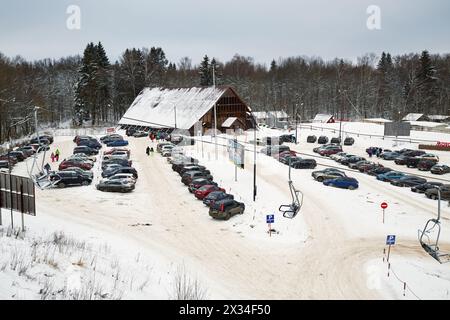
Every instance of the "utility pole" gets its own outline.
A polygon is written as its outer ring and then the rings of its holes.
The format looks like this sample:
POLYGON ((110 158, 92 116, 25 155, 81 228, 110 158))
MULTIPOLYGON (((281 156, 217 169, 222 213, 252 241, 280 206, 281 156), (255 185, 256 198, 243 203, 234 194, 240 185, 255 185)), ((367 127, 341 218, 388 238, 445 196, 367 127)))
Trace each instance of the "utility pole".
POLYGON ((176 111, 176 107, 174 104, 174 128, 177 129, 177 124, 176 111))
MULTIPOLYGON (((214 104, 214 128, 215 146, 215 159, 218 160, 218 154, 217 135, 217 110, 216 101, 214 104)), ((216 88, 215 75, 215 63, 212 68, 213 78, 213 86, 214 90, 216 88)))
POLYGON ((257 190, 256 183, 256 156, 257 152, 256 151, 257 141, 257 137, 256 133, 257 127, 255 117, 253 117, 254 125, 254 159, 253 178, 253 200, 255 203, 256 199, 257 190))

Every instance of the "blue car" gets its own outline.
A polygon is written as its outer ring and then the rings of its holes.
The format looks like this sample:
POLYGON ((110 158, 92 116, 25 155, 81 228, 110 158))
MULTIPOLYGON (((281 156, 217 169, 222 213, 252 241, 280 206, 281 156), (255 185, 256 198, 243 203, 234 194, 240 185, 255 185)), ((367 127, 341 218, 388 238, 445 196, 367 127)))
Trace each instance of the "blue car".
POLYGON ((329 179, 323 181, 323 184, 327 186, 331 186, 353 190, 358 188, 359 184, 357 180, 355 178, 347 177, 337 177, 339 178, 329 179))
POLYGON ((107 145, 107 147, 115 147, 126 146, 128 145, 128 141, 126 140, 117 140, 109 142, 105 145, 107 145))
POLYGON ((392 182, 398 180, 406 175, 405 173, 395 171, 392 171, 377 175, 376 179, 382 181, 387 182, 392 182))

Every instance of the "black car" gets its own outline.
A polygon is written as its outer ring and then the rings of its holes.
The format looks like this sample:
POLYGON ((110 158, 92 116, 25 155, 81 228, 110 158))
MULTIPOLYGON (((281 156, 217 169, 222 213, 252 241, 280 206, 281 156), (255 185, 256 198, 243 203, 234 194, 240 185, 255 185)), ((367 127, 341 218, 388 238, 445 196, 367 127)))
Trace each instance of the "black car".
POLYGON ((426 179, 414 176, 405 176, 401 178, 391 181, 390 183, 395 186, 404 187, 412 187, 414 186, 423 184, 427 182, 427 180, 426 179))
POLYGON ((439 182, 428 182, 426 183, 417 185, 411 188, 412 193, 413 192, 420 193, 425 193, 425 191, 429 189, 434 188, 437 186, 442 186, 443 184, 439 182))
POLYGON ((134 128, 130 128, 126 130, 126 135, 128 136, 132 136, 137 130, 134 128))
POLYGON ((78 167, 69 167, 67 168, 62 170, 59 172, 64 172, 71 171, 76 172, 76 173, 85 177, 88 179, 93 180, 93 172, 91 171, 84 170, 78 167))
POLYGON ((340 144, 341 142, 341 138, 337 137, 333 137, 330 142, 330 143, 335 144, 340 144))
POLYGON ((130 192, 135 189, 135 185, 126 181, 122 180, 103 180, 98 184, 97 183, 96 187, 99 191, 116 192, 120 192, 124 193, 126 192, 130 192))
POLYGON ((172 162, 172 170, 178 172, 184 167, 188 165, 195 165, 199 163, 199 162, 197 159, 189 157, 183 157, 182 159, 178 159, 172 162))
POLYGON ((317 165, 316 161, 313 159, 306 159, 298 158, 298 160, 292 161, 291 160, 290 166, 295 169, 314 169, 317 165))
POLYGON ((207 170, 205 166, 197 165, 189 165, 182 167, 178 172, 180 175, 181 177, 185 172, 190 171, 198 171, 207 172, 209 175, 210 171, 208 170, 207 170))
POLYGON ((450 167, 446 165, 441 164, 437 164, 433 166, 432 166, 430 170, 432 172, 430 173, 442 175, 443 174, 450 173, 450 167))
POLYGON ((218 201, 227 200, 233 200, 234 198, 234 196, 230 194, 228 194, 222 191, 214 191, 210 193, 203 199, 203 203, 207 206, 209 207, 210 206, 214 203, 218 201))
POLYGON ((324 144, 328 143, 329 140, 328 137, 324 136, 320 136, 318 139, 318 143, 320 144, 324 144))
POLYGON ((10 151, 9 154, 11 157, 15 157, 19 162, 24 161, 26 158, 25 154, 21 151, 10 151))
POLYGON ((0 168, 4 168, 9 169, 9 164, 8 160, 0 160, 0 168))
POLYGON ((436 161, 432 160, 422 160, 418 162, 417 166, 418 170, 423 171, 431 171, 432 168, 436 165, 436 161))
POLYGON ((311 135, 307 137, 307 143, 315 143, 317 141, 317 137, 315 135, 311 135))
POLYGON ((112 176, 116 174, 124 173, 133 175, 134 179, 136 179, 138 178, 138 174, 135 168, 131 167, 119 167, 121 168, 106 169, 106 170, 102 172, 102 177, 106 178, 112 176))
POLYGON ((418 164, 421 160, 420 158, 416 157, 407 157, 405 161, 406 166, 409 168, 416 168, 418 164))
POLYGON ((245 207, 244 203, 239 202, 235 200, 228 199, 220 201, 214 202, 210 207, 209 211, 209 215, 215 219, 220 219, 229 220, 233 216, 237 214, 243 214, 245 210, 245 207))
POLYGON ((74 148, 73 153, 73 154, 82 153, 88 155, 86 156, 96 155, 100 152, 99 151, 95 149, 91 148, 87 146, 78 146, 74 148))
POLYGON ((290 161, 291 162, 294 162, 302 159, 298 157, 293 155, 285 155, 287 156, 279 157, 279 161, 284 164, 288 165, 290 161))
POLYGON ((346 137, 344 141, 344 145, 349 146, 349 145, 353 145, 355 141, 354 138, 350 137, 346 137))
POLYGON ((393 170, 387 167, 378 167, 374 169, 366 172, 372 176, 377 176, 377 175, 386 173, 391 171, 393 170))
POLYGON ((185 185, 189 185, 193 180, 200 178, 204 178, 212 181, 213 180, 214 180, 212 175, 211 174, 207 174, 203 172, 199 171, 188 171, 184 173, 182 177, 181 182, 185 184, 185 185))
POLYGON ((63 188, 67 186, 71 186, 80 185, 86 186, 92 183, 92 179, 78 173, 74 171, 60 171, 58 172, 50 175, 50 181, 55 181, 54 186, 56 186, 60 188, 63 188))
POLYGON ((281 143, 284 142, 295 143, 296 141, 295 135, 291 134, 284 134, 279 136, 279 140, 281 143))

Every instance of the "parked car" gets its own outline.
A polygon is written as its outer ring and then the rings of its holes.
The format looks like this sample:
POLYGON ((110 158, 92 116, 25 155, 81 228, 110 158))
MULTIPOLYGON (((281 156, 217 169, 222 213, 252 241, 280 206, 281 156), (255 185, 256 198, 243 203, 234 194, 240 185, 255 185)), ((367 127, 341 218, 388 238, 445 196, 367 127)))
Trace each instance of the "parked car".
POLYGON ((101 179, 104 180, 123 180, 127 182, 128 183, 134 184, 136 183, 136 179, 134 178, 133 174, 121 173, 117 173, 119 174, 116 174, 107 178, 101 179))
POLYGON ((184 167, 188 165, 194 165, 198 164, 198 160, 194 158, 188 157, 183 157, 183 158, 176 161, 172 163, 172 170, 178 172, 184 167))
POLYGON ((384 167, 380 164, 371 162, 366 162, 359 165, 358 165, 357 169, 361 172, 366 173, 377 168, 384 167))
POLYGON ((25 160, 26 158, 25 154, 24 153, 20 151, 17 151, 13 150, 15 151, 10 151, 9 154, 11 157, 15 157, 20 162, 25 160))
POLYGON ((295 143, 296 141, 295 135, 293 134, 284 134, 279 136, 279 140, 281 143, 286 142, 291 143, 295 143))
POLYGON ((108 135, 107 135, 100 137, 100 141, 103 142, 106 140, 106 141, 115 139, 122 140, 123 140, 123 136, 122 136, 119 134, 110 134, 108 135))
POLYGON ((336 177, 338 178, 330 179, 323 181, 323 184, 327 186, 331 186, 335 187, 348 189, 352 190, 357 189, 359 185, 357 180, 355 178, 347 177, 336 177))
POLYGON ((392 152, 383 152, 380 156, 382 159, 387 160, 394 160, 401 155, 401 153, 394 151, 390 151, 392 152))
POLYGON ((107 179, 109 180, 101 180, 96 186, 96 187, 99 191, 116 192, 120 192, 124 193, 126 192, 130 192, 135 189, 135 184, 125 180, 111 180, 107 179))
POLYGON ((417 157, 420 159, 425 160, 429 160, 437 162, 435 163, 439 162, 439 157, 433 154, 428 153, 424 153, 426 154, 423 154, 417 157))
POLYGON ((361 160, 356 162, 350 163, 348 164, 350 165, 348 165, 350 169, 354 169, 359 170, 359 167, 365 165, 370 164, 372 163, 366 160, 361 160))
POLYGON ((123 152, 127 153, 128 157, 130 157, 131 153, 130 149, 126 148, 114 147, 108 150, 104 151, 104 155, 113 154, 116 152, 123 152))
POLYGON ((64 169, 59 172, 71 171, 76 172, 76 173, 85 177, 91 180, 93 180, 93 172, 88 170, 84 170, 78 167, 68 167, 64 169))
POLYGON ((324 136, 320 136, 318 139, 318 143, 320 144, 324 144, 328 143, 329 140, 328 137, 324 136))
POLYGON ((420 184, 412 187, 411 190, 412 192, 421 193, 425 193, 426 190, 434 188, 437 186, 442 186, 443 184, 439 182, 425 182, 427 183, 420 184))
POLYGON ((350 154, 345 154, 344 156, 340 157, 336 160, 338 163, 342 163, 342 161, 345 161, 346 162, 349 158, 356 157, 356 155, 350 154))
POLYGON ((353 145, 355 141, 354 138, 350 137, 346 137, 344 141, 344 145, 349 146, 353 145))
POLYGON ((334 146, 329 146, 322 149, 317 152, 322 156, 330 156, 337 153, 342 152, 342 147, 338 145, 332 145, 334 146))
POLYGON ((190 193, 194 193, 196 190, 205 185, 212 185, 217 186, 217 183, 212 181, 212 180, 204 178, 197 178, 199 179, 194 179, 189 185, 188 189, 190 193))
POLYGON ((323 182, 325 180, 332 179, 340 177, 346 177, 346 175, 344 172, 337 169, 332 168, 328 168, 326 169, 312 172, 312 176, 315 180, 319 182, 323 182))
POLYGON ((330 159, 335 160, 333 161, 338 161, 338 160, 343 157, 348 153, 344 152, 338 152, 338 153, 330 155, 330 159))
POLYGON ((432 160, 422 160, 418 162, 417 166, 418 170, 423 171, 427 171, 432 170, 430 169, 436 165, 436 162, 432 160))
POLYGON ((284 164, 288 165, 290 163, 288 162, 293 162, 297 161, 301 159, 300 157, 294 156, 290 154, 286 154, 284 155, 279 157, 279 161, 284 164))
POLYGON ((127 129, 126 130, 126 134, 127 136, 131 136, 138 130, 134 128, 129 128, 127 129))
POLYGON ((330 142, 331 143, 337 144, 341 144, 341 138, 339 137, 333 137, 330 142))
POLYGON ((225 189, 222 188, 215 185, 204 185, 194 191, 194 194, 197 199, 202 200, 210 193, 214 191, 218 191, 225 192, 225 189))
POLYGON ((221 191, 212 191, 214 192, 210 192, 203 200, 203 203, 207 206, 209 207, 214 203, 218 201, 227 200, 229 199, 232 200, 234 199, 234 196, 221 191))
POLYGON ((63 187, 70 186, 81 185, 86 186, 92 183, 92 179, 85 176, 74 171, 59 171, 49 176, 50 181, 54 182, 54 186, 56 186, 60 188, 65 188, 63 187))
POLYGON ((317 141, 317 137, 315 135, 311 135, 307 137, 307 143, 315 143, 317 141))
POLYGON ((209 211, 209 215, 215 219, 220 219, 229 220, 233 216, 237 214, 243 214, 245 210, 245 206, 244 203, 239 202, 235 200, 227 199, 225 200, 217 201, 213 203, 210 207, 209 211))
POLYGON ((63 160, 59 165, 58 169, 61 171, 68 168, 73 167, 77 167, 84 170, 90 170, 92 169, 92 165, 88 163, 81 160, 75 159, 69 159, 71 160, 65 159, 67 160, 63 160))
POLYGON ((389 172, 377 175, 376 177, 377 179, 378 180, 386 182, 391 182, 399 179, 406 175, 406 174, 401 172, 395 171, 389 171, 389 172))
POLYGON ((174 147, 175 145, 169 142, 160 142, 162 143, 158 143, 157 146, 157 152, 161 152, 162 148, 165 146, 172 146, 174 147))
POLYGON ((79 141, 78 146, 87 146, 93 149, 97 149, 97 150, 102 148, 102 146, 100 142, 99 142, 95 139, 83 139, 79 141))
POLYGON ((414 176, 410 176, 408 175, 401 178, 390 182, 392 185, 402 187, 411 187, 422 184, 426 183, 427 181, 426 179, 414 176))
POLYGON ((5 169, 9 169, 9 164, 8 160, 0 160, 0 168, 5 169))
POLYGON ((385 167, 377 167, 371 170, 367 171, 368 174, 372 176, 376 176, 380 174, 384 174, 388 172, 393 171, 391 168, 385 167))
POLYGON ((177 171, 180 175, 181 176, 185 173, 189 171, 200 171, 205 172, 209 174, 210 173, 209 169, 208 171, 205 166, 199 165, 186 165, 182 167, 177 171))
POLYGON ((108 178, 115 175, 120 174, 132 174, 135 179, 138 179, 138 174, 135 168, 131 167, 121 167, 117 168, 108 168, 102 172, 102 177, 104 178, 108 178))
MULTIPOLYGON (((450 185, 446 184, 448 185, 444 185, 440 186, 441 194, 441 200, 450 200, 450 185)), ((434 188, 433 188, 425 190, 425 194, 426 196, 431 199, 436 200, 439 198, 438 195, 438 189, 434 188)))
POLYGON ((101 166, 102 170, 105 170, 106 167, 112 164, 117 164, 123 167, 131 167, 132 165, 132 161, 130 160, 118 158, 110 158, 110 159, 102 161, 101 166))
POLYGON ((96 155, 100 152, 99 151, 95 149, 91 148, 87 146, 78 146, 74 148, 73 153, 74 154, 82 153, 88 155, 86 156, 96 155))
POLYGON ((290 166, 295 169, 312 169, 316 168, 317 164, 315 160, 313 159, 308 159, 296 158, 296 160, 295 161, 291 161, 290 166))
POLYGON ((189 185, 194 179, 201 178, 205 178, 210 180, 214 180, 212 175, 199 171, 188 171, 184 173, 182 177, 181 182, 185 184, 185 185, 189 185))
POLYGON ((149 134, 147 132, 143 131, 136 131, 132 136, 137 138, 142 137, 147 137, 149 134))
POLYGON ((405 161, 405 163, 406 167, 411 168, 416 168, 418 164, 422 159, 419 157, 407 157, 405 161))
POLYGON ((437 164, 433 166, 432 166, 430 170, 432 174, 437 174, 441 175, 443 174, 450 173, 450 167, 446 165, 441 164, 437 164))
POLYGON ((349 165, 353 163, 360 162, 358 161, 366 160, 365 158, 358 156, 354 156, 352 157, 344 158, 341 162, 341 164, 349 166, 347 165, 349 165))
POLYGON ((12 156, 8 156, 8 154, 4 154, 0 155, 0 160, 4 160, 10 163, 11 163, 12 166, 16 165, 18 163, 18 159, 17 158, 12 156))
POLYGON ((128 145, 128 141, 126 140, 113 140, 115 141, 110 141, 106 143, 107 147, 115 147, 126 146, 128 145))
POLYGON ((73 159, 78 159, 86 162, 91 164, 93 166, 96 161, 96 156, 87 156, 86 154, 82 153, 76 153, 78 154, 73 154, 67 158, 68 160, 73 159))

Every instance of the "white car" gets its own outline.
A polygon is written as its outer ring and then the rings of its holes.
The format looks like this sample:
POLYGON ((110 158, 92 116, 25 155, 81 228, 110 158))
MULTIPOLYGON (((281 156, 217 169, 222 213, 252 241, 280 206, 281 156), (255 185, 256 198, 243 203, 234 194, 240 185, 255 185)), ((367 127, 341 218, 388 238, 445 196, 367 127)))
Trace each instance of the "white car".
POLYGON ((103 179, 102 181, 113 180, 123 180, 129 183, 135 184, 136 183, 136 179, 134 178, 133 174, 122 173, 118 173, 108 178, 103 179))
POLYGON ((118 154, 118 153, 106 155, 103 156, 103 160, 117 159, 121 159, 128 160, 128 155, 125 151, 125 153, 118 154))
POLYGON ((343 158, 347 153, 343 152, 339 152, 339 153, 334 154, 329 157, 335 161, 337 161, 343 158))
POLYGON ((72 155, 67 159, 81 159, 86 162, 90 163, 92 166, 96 160, 96 156, 88 156, 83 153, 77 153, 72 155))
POLYGON ((439 162, 439 157, 433 154, 427 153, 428 154, 424 154, 418 157, 419 158, 425 160, 432 160, 438 162, 439 162))

